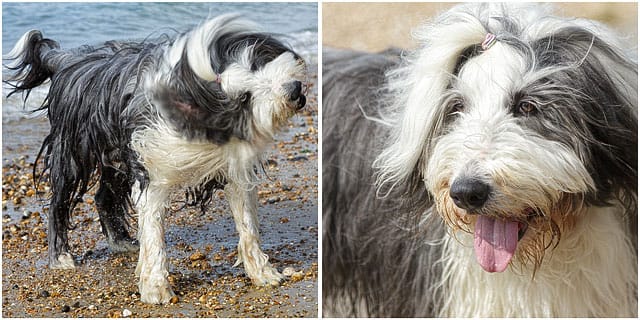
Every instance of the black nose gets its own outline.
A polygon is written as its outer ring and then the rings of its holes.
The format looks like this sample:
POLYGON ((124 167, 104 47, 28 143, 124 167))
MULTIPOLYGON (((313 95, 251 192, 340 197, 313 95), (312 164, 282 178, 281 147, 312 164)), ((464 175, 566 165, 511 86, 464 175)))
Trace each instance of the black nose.
POLYGON ((450 196, 456 206, 462 209, 469 210, 479 209, 483 206, 489 197, 492 188, 487 184, 477 179, 464 179, 456 179, 450 189, 450 196))
POLYGON ((301 95, 302 91, 302 83, 299 81, 292 81, 285 86, 287 86, 287 90, 289 93, 289 97, 291 101, 295 101, 299 99, 301 95))

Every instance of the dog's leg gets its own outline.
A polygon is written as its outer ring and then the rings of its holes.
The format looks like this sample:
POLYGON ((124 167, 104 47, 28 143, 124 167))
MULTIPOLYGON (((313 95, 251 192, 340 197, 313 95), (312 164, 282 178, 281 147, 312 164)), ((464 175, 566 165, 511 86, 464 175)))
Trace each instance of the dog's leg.
MULTIPOLYGON (((49 267, 52 269, 75 269, 75 264, 73 257, 69 252, 67 233, 69 221, 69 209, 71 205, 72 197, 71 182, 66 180, 61 177, 60 181, 52 181, 54 188, 50 206, 48 226, 48 245, 49 267)), ((54 177, 53 173, 58 171, 52 167, 51 172, 54 177)))
POLYGON ((49 156, 45 157, 45 161, 50 171, 50 179, 52 195, 50 205, 48 217, 48 247, 49 267, 52 269, 75 269, 75 264, 74 259, 69 251, 68 240, 68 233, 71 211, 77 187, 77 170, 76 166, 68 162, 69 157, 65 157, 66 151, 63 147, 62 137, 57 136, 53 136, 51 132, 45 141, 53 141, 42 145, 53 151, 49 156))
POLYGON ((95 197, 103 233, 107 236, 110 249, 115 252, 122 252, 137 251, 139 247, 137 241, 131 238, 127 230, 127 224, 126 220, 129 186, 126 177, 122 177, 115 169, 105 167, 102 172, 99 191, 98 189, 95 197))
POLYGON ((175 294, 173 292, 168 281, 168 262, 166 254, 164 234, 164 219, 166 211, 166 203, 169 193, 167 189, 162 187, 151 184, 142 194, 136 206, 139 214, 139 228, 138 239, 140 243, 140 251, 138 263, 136 269, 136 275, 140 277, 139 282, 139 289, 142 302, 154 304, 161 304, 168 303, 175 294))
POLYGON ((262 286, 269 285, 278 285, 283 277, 268 261, 268 256, 260 249, 259 244, 260 240, 257 216, 257 192, 255 187, 245 186, 240 185, 230 182, 225 187, 225 193, 230 205, 239 235, 238 254, 238 260, 236 264, 243 263, 246 273, 252 280, 254 284, 262 286))

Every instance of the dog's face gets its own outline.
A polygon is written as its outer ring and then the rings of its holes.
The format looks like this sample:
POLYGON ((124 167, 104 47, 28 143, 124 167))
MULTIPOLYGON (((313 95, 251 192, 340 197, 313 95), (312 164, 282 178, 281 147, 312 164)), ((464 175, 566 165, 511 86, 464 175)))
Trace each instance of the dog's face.
POLYGON ((410 154, 405 158, 414 159, 416 170, 434 200, 436 211, 452 230, 465 230, 474 235, 474 248, 478 263, 488 272, 503 272, 513 259, 536 268, 541 264, 546 250, 557 245, 561 234, 570 231, 587 207, 617 204, 630 208, 635 206, 637 169, 636 67, 615 48, 590 30, 576 26, 558 24, 542 32, 544 26, 502 17, 488 23, 497 30, 498 40, 492 47, 483 49, 479 45, 486 34, 486 29, 479 31, 474 44, 467 31, 480 26, 465 16, 460 22, 443 24, 443 30, 431 30, 427 37, 450 34, 448 40, 426 39, 432 46, 422 51, 409 71, 405 70, 411 88, 395 91, 405 96, 402 126, 393 145, 378 160, 377 165, 383 169, 380 181, 387 182, 406 173, 398 171, 410 162, 400 163, 391 153, 402 154, 409 150, 419 150, 419 154, 410 154), (506 26, 516 28, 521 22, 524 29, 507 30, 506 26), (419 121, 428 124, 421 129, 419 121), (467 34, 456 34, 463 29, 467 34))
POLYGON ((306 69, 304 61, 288 47, 271 35, 253 31, 254 27, 232 16, 223 16, 207 22, 173 42, 164 54, 161 67, 147 82, 147 90, 163 117, 189 138, 209 141, 220 144, 235 138, 252 142, 270 138, 284 122, 306 103, 305 91, 306 69))
POLYGON ((574 214, 573 202, 580 203, 586 194, 595 190, 595 184, 583 161, 589 156, 586 138, 592 135, 584 122, 589 120, 576 92, 583 92, 581 83, 567 83, 558 79, 578 70, 559 70, 552 66, 533 65, 523 52, 503 43, 498 43, 491 48, 466 62, 452 81, 441 104, 447 125, 436 142, 424 169, 428 189, 436 196, 438 210, 450 225, 474 232, 476 253, 480 263, 486 271, 503 271, 509 263, 517 248, 537 258, 558 232, 557 228, 565 229, 574 214))
POLYGON ((229 98, 245 104, 247 108, 251 110, 252 122, 252 132, 267 136, 285 122, 292 115, 306 104, 305 89, 305 63, 291 51, 284 51, 271 60, 256 66, 251 55, 261 54, 247 49, 237 61, 229 65, 221 75, 221 88, 229 98))
POLYGON ((487 272, 505 271, 515 254, 524 263, 540 264, 547 248, 556 245, 561 233, 569 232, 586 207, 601 204, 616 196, 617 188, 610 185, 623 172, 616 172, 616 166, 633 166, 631 151, 636 134, 630 120, 634 117, 631 107, 633 102, 616 96, 616 83, 599 72, 603 62, 590 55, 588 46, 596 39, 591 34, 579 34, 580 30, 572 30, 520 46, 499 42, 491 48, 476 55, 458 68, 460 72, 452 78, 441 102, 439 111, 445 123, 434 142, 423 170, 428 189, 434 195, 437 209, 450 226, 474 232, 474 246, 477 260, 487 272))

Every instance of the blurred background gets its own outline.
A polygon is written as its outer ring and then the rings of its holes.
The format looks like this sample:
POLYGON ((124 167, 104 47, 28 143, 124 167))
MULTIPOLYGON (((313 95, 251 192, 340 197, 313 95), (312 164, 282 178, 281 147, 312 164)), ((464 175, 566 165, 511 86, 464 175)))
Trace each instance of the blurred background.
MULTIPOLYGON (((435 15, 455 5, 457 3, 322 3, 323 46, 375 52, 393 46, 401 48, 411 48, 416 45, 411 38, 411 30, 429 20, 435 15)), ((629 44, 637 49, 638 27, 637 23, 638 5, 636 1, 632 3, 553 3, 555 14, 561 16, 587 18, 603 22, 616 30, 628 39, 629 44)))

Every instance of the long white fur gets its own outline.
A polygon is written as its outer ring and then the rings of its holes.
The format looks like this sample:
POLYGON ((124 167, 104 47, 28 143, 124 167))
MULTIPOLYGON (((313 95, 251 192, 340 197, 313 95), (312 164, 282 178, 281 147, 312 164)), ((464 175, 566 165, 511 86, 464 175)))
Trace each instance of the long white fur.
POLYGON ((211 66, 210 57, 210 49, 206 45, 212 43, 215 33, 208 30, 217 30, 218 32, 233 31, 255 30, 256 26, 252 25, 245 21, 237 20, 228 20, 235 15, 223 15, 216 19, 209 20, 199 27, 192 31, 187 40, 186 46, 188 47, 187 58, 189 65, 199 77, 205 80, 212 81, 216 80, 217 76, 211 66))
POLYGON ((225 189, 240 237, 239 249, 239 262, 243 262, 248 275, 255 283, 263 285, 277 283, 282 276, 268 263, 267 256, 260 250, 257 217, 257 176, 253 169, 258 164, 263 146, 255 146, 248 142, 235 139, 221 146, 205 142, 199 143, 187 140, 165 123, 159 123, 154 127, 135 132, 132 138, 132 147, 140 154, 141 160, 149 172, 150 185, 136 204, 139 223, 140 256, 135 273, 140 276, 139 288, 143 302, 156 304, 169 302, 173 294, 167 279, 168 271, 164 235, 164 217, 171 192, 185 186, 197 185, 207 178, 224 177, 230 182, 225 189))
POLYGON ((184 139, 167 124, 159 124, 154 128, 146 129, 135 133, 132 140, 132 146, 141 156, 142 162, 149 171, 150 185, 136 205, 139 216, 139 225, 140 257, 136 271, 140 278, 140 291, 143 302, 158 304, 168 301, 173 295, 167 279, 168 269, 164 238, 164 217, 171 192, 183 186, 197 185, 208 177, 224 177, 230 181, 225 189, 240 237, 238 248, 238 262, 243 262, 248 275, 257 285, 277 284, 282 277, 268 262, 268 257, 260 250, 257 214, 257 177, 253 169, 259 162, 261 149, 247 142, 234 139, 225 145, 219 146, 207 142, 197 143, 184 139))

